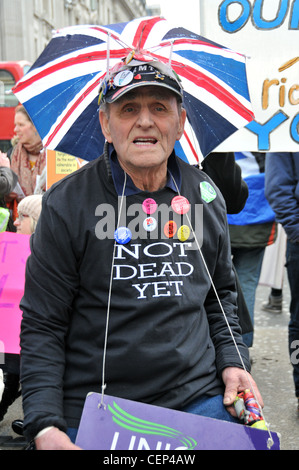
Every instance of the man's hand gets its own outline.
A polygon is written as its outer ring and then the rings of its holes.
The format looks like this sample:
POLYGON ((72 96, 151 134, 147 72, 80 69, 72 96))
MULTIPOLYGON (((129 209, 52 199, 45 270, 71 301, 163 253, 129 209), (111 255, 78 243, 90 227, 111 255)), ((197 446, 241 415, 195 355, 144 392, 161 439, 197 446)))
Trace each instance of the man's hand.
POLYGON ((53 427, 47 431, 39 437, 35 439, 35 445, 37 450, 81 450, 79 447, 72 443, 68 436, 57 428, 53 427))
POLYGON ((251 389, 253 388, 254 393, 262 409, 264 406, 263 400, 255 382, 250 374, 245 372, 243 369, 234 367, 229 367, 224 369, 222 373, 222 378, 225 385, 224 399, 223 402, 232 416, 237 416, 233 405, 235 399, 238 393, 250 388, 251 389), (248 375, 250 380, 250 386, 248 380, 248 375))

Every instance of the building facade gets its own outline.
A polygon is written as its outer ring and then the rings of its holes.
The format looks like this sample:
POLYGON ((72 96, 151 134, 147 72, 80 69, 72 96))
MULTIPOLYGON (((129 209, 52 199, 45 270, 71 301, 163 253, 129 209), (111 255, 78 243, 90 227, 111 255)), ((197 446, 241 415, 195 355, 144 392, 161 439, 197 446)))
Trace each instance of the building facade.
POLYGON ((95 24, 102 25, 129 21, 137 17, 147 16, 152 14, 146 6, 146 0, 0 0, 0 61, 9 61, 26 60, 33 63, 48 43, 52 36, 52 31, 67 26, 79 24, 95 24))

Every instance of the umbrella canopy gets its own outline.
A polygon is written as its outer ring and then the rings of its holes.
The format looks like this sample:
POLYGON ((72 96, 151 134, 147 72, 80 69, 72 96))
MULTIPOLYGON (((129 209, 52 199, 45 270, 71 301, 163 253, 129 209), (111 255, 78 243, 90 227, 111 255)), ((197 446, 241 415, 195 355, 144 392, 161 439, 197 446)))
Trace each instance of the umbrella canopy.
POLYGON ((160 17, 146 17, 123 23, 101 26, 84 25, 65 28, 57 31, 53 38, 27 74, 20 80, 14 89, 14 93, 27 110, 45 146, 50 149, 57 150, 88 160, 96 159, 102 152, 104 141, 98 118, 98 101, 99 87, 108 70, 134 51, 169 64, 180 77, 184 91, 184 106, 187 112, 187 120, 184 134, 176 146, 178 156, 192 164, 196 163, 209 153, 228 137, 254 119, 250 101, 247 83, 245 58, 242 54, 233 51, 206 39, 181 27, 172 27, 167 20, 160 17))

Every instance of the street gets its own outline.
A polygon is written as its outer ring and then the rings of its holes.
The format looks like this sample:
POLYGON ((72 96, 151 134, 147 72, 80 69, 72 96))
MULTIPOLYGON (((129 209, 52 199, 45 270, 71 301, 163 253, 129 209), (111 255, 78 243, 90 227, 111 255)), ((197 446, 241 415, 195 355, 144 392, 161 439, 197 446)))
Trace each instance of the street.
MULTIPOLYGON (((297 403, 294 393, 292 370, 288 353, 287 330, 289 318, 289 303, 290 299, 288 285, 285 277, 283 312, 280 314, 268 313, 261 310, 261 303, 268 298, 270 288, 260 285, 257 290, 255 314, 255 327, 254 344, 250 351, 252 362, 252 374, 262 394, 265 403, 264 412, 265 419, 270 426, 270 431, 281 434, 281 450, 299 450, 299 416, 297 410, 297 403)), ((18 450, 22 449, 18 440, 13 440, 19 437, 11 430, 11 421, 22 418, 21 399, 18 399, 10 408, 4 420, 0 425, 0 443, 4 436, 10 436, 14 439, 0 445, 0 450, 18 450)))
POLYGON ((254 344, 251 352, 251 356, 253 361, 252 370, 252 374, 262 394, 265 405, 264 410, 264 415, 266 420, 270 426, 270 430, 277 432, 281 435, 281 450, 299 450, 299 415, 297 411, 297 401, 295 397, 292 373, 288 350, 288 336, 289 306, 290 298, 287 280, 285 275, 284 297, 283 304, 283 312, 279 314, 264 312, 260 308, 263 301, 267 300, 271 288, 260 286, 258 287, 256 296, 255 321, 255 329, 254 344))

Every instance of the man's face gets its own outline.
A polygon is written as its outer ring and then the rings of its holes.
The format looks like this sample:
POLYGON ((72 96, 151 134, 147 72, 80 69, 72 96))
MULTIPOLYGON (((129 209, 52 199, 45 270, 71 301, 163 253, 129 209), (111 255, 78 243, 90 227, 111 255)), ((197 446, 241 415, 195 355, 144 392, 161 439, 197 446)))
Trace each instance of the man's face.
POLYGON ((186 115, 185 110, 179 109, 175 95, 167 90, 154 86, 144 86, 129 92, 115 102, 109 105, 108 114, 100 110, 100 120, 104 136, 109 143, 113 143, 121 166, 127 171, 133 171, 148 170, 166 165, 168 158, 173 150, 176 140, 179 140, 183 132, 186 115))

